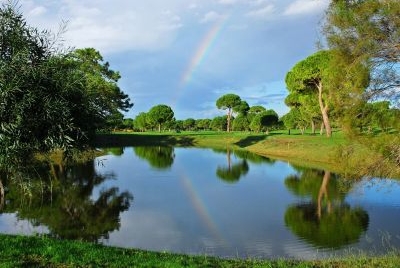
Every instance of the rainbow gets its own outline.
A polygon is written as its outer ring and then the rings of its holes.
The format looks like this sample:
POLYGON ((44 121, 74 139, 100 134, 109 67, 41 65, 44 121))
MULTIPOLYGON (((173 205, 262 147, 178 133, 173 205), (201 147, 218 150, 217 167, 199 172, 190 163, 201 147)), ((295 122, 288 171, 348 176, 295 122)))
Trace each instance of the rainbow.
POLYGON ((202 39, 190 61, 188 65, 181 76, 180 81, 180 88, 183 88, 191 79, 196 68, 199 66, 206 56, 208 52, 217 38, 223 27, 223 26, 227 20, 228 16, 221 16, 221 18, 214 23, 214 24, 202 39))
POLYGON ((197 214, 203 223, 207 228, 212 235, 217 239, 217 241, 221 242, 225 244, 226 242, 222 237, 217 226, 213 220, 206 206, 203 201, 195 190, 190 178, 183 174, 180 176, 183 188, 185 189, 186 193, 190 200, 190 202, 194 208, 197 214))

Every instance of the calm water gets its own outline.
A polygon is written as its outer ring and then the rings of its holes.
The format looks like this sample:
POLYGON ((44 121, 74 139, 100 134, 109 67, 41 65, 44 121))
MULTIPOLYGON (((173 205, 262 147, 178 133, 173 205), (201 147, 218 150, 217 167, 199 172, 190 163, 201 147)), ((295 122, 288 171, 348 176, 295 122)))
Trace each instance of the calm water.
POLYGON ((16 180, 2 180, 6 194, 1 202, 0 232, 22 234, 45 233, 58 238, 96 241, 108 245, 163 251, 233 257, 273 258, 278 257, 315 258, 352 253, 362 250, 382 253, 393 247, 400 249, 400 182, 395 180, 345 180, 328 171, 308 169, 238 151, 184 148, 146 147, 105 149, 109 154, 83 164, 72 166, 55 165, 49 170, 44 167, 35 169, 37 179, 31 180, 29 184, 16 180))

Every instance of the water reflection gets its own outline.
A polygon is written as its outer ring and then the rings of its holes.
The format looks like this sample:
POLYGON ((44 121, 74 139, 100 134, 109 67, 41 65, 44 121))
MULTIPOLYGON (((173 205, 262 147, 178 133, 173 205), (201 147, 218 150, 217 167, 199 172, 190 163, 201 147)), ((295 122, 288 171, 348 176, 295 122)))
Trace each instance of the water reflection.
POLYGON ((57 238, 89 241, 96 242, 101 238, 109 238, 109 233, 120 228, 120 216, 121 212, 128 210, 133 199, 132 195, 128 191, 120 192, 117 187, 103 188, 99 193, 97 198, 93 198, 94 187, 99 187, 106 181, 114 178, 113 173, 97 174, 95 167, 98 163, 92 160, 73 164, 55 163, 49 164, 43 163, 28 167, 11 169, 1 175, 5 179, 2 194, 2 202, 1 213, 16 213, 19 220, 28 220, 34 226, 44 225, 48 227, 49 235, 57 238))
POLYGON ((294 175, 288 176, 285 180, 286 187, 294 194, 307 199, 298 204, 290 205, 287 209, 284 217, 286 226, 296 235, 315 246, 325 248, 339 248, 357 242, 362 234, 367 231, 369 222, 369 217, 366 211, 359 207, 352 207, 344 201, 346 195, 351 188, 351 184, 347 184, 348 188, 344 189, 339 182, 339 178, 328 171, 321 171, 308 169, 300 172, 300 175, 294 175))
POLYGON ((43 232, 58 238, 98 241, 106 245, 122 247, 226 257, 269 258, 316 258, 344 255, 351 249, 380 253, 387 252, 387 247, 382 244, 382 233, 390 233, 390 245, 398 249, 400 244, 397 220, 400 210, 400 182, 392 180, 378 180, 370 182, 363 180, 345 180, 328 171, 301 168, 232 148, 218 149, 157 147, 145 147, 107 148, 108 155, 104 155, 93 161, 83 161, 74 164, 62 162, 9 171, 0 175, 0 231, 4 233, 22 233, 31 234, 43 232), (218 170, 226 172, 227 182, 218 176, 218 170), (135 206, 132 206, 132 192, 135 197, 135 206), (386 181, 385 188, 380 182, 386 181))
POLYGON ((247 151, 241 150, 234 150, 228 147, 226 150, 219 149, 215 149, 212 151, 219 153, 226 153, 227 164, 223 166, 219 165, 217 168, 216 173, 217 177, 224 181, 228 183, 235 183, 239 181, 241 177, 245 176, 249 171, 249 166, 248 161, 256 164, 267 163, 272 164, 275 162, 268 158, 251 153, 247 151), (233 163, 232 159, 232 155, 236 156, 240 160, 233 163))
POLYGON ((141 147, 134 147, 134 151, 137 156, 142 159, 147 160, 151 167, 158 169, 167 169, 171 167, 174 161, 175 156, 173 147, 161 146, 145 146, 141 147))

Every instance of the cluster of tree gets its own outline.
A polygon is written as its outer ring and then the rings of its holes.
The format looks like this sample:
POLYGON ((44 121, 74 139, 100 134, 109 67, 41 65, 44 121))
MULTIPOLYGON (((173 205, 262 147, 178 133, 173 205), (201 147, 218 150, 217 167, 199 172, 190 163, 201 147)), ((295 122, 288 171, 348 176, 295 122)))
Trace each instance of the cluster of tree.
POLYGON ((296 64, 287 74, 285 82, 290 93, 284 101, 291 109, 282 119, 287 128, 298 128, 303 130, 311 125, 314 133, 316 124, 321 124, 321 133, 325 128, 327 136, 331 136, 331 124, 337 125, 350 132, 370 130, 375 126, 386 132, 391 128, 399 129, 400 114, 399 105, 400 93, 399 89, 400 83, 399 61, 400 57, 400 2, 396 0, 384 0, 380 1, 370 0, 336 0, 331 2, 327 12, 323 32, 326 37, 328 49, 319 51, 296 64))
POLYGON ((117 85, 120 76, 118 72, 111 70, 109 64, 105 62, 99 52, 92 48, 66 51, 59 47, 58 36, 51 35, 48 31, 39 31, 35 28, 28 25, 16 6, 11 2, 7 2, 0 7, 0 163, 8 163, 16 161, 38 151, 47 151, 58 148, 66 149, 89 143, 96 130, 106 128, 114 124, 114 120, 122 120, 121 111, 126 111, 133 105, 127 95, 123 93, 117 85))
POLYGON ((133 119, 125 119, 118 127, 124 129, 131 128, 138 131, 147 131, 156 129, 160 132, 167 129, 169 130, 200 131, 202 130, 229 131, 233 130, 238 131, 256 131, 254 132, 266 131, 271 128, 279 125, 279 115, 273 110, 268 110, 261 106, 254 106, 250 107, 246 101, 244 101, 238 96, 234 94, 227 94, 220 97, 217 101, 217 107, 228 111, 227 115, 223 116, 217 116, 212 119, 207 118, 203 119, 197 119, 189 118, 182 120, 175 120, 172 108, 164 104, 160 104, 153 107, 147 112, 141 112, 133 119))

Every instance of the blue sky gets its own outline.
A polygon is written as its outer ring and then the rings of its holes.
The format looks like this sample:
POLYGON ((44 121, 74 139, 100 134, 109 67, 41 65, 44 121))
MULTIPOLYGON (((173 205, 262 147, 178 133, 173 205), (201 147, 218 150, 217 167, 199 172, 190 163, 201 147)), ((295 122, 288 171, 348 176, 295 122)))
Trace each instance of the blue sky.
POLYGON ((275 109, 281 116, 289 110, 283 103, 287 93, 284 82, 285 75, 295 63, 316 51, 316 44, 322 37, 319 30, 321 21, 330 0, 115 0, 111 1, 99 0, 20 0, 21 10, 30 25, 42 29, 48 29, 56 34, 62 21, 66 21, 67 31, 62 35, 66 46, 77 48, 92 47, 96 48, 110 64, 112 69, 119 71, 122 76, 119 85, 123 91, 129 95, 134 104, 133 108, 125 116, 134 118, 139 112, 147 112, 153 105, 164 104, 171 106, 177 119, 196 118, 210 118, 226 113, 216 108, 215 101, 224 94, 231 93, 237 94, 251 106, 262 105, 268 109, 275 109))

